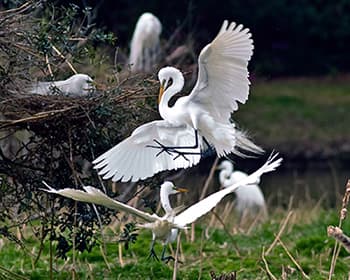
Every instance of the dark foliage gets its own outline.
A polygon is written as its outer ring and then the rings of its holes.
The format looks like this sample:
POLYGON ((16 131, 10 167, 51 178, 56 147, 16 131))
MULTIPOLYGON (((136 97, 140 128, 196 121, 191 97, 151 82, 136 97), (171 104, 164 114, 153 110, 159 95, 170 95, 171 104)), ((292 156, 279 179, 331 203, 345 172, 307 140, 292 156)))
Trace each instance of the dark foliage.
POLYGON ((102 207, 96 207, 45 194, 41 189, 45 181, 56 188, 71 187, 79 188, 83 185, 99 186, 107 191, 109 196, 116 195, 109 192, 110 186, 101 184, 96 172, 92 172, 90 163, 94 158, 123 139, 137 126, 146 121, 155 117, 152 108, 155 102, 154 93, 158 86, 156 81, 142 76, 129 77, 118 85, 112 84, 104 85, 105 90, 97 92, 91 96, 75 98, 58 94, 47 96, 27 94, 23 89, 41 73, 54 78, 62 73, 67 66, 67 58, 78 60, 86 54, 86 49, 93 49, 94 42, 105 42, 110 39, 109 35, 88 27, 89 23, 85 16, 86 12, 73 5, 61 8, 46 2, 35 1, 23 4, 20 8, 2 12, 0 31, 0 179, 0 235, 18 243, 22 243, 12 232, 23 224, 31 225, 41 242, 48 239, 57 243, 56 252, 59 257, 66 258, 67 254, 74 246, 77 251, 90 251, 97 242, 99 227, 109 223, 116 212, 102 207), (48 71, 48 64, 44 61, 50 61, 52 72, 48 71), (9 151, 7 143, 14 146, 9 151), (61 54, 54 51, 54 47, 60 50, 61 54), (14 39, 9 42, 8 38, 14 39))
POLYGON ((137 228, 135 224, 133 223, 129 223, 127 224, 126 224, 122 233, 121 233, 118 241, 124 243, 124 246, 127 251, 131 243, 135 243, 138 235, 135 231, 137 231, 137 228))
POLYGON ((96 13, 97 23, 101 26, 105 26, 116 34, 120 45, 127 48, 131 38, 136 21, 143 12, 149 11, 155 14, 161 21, 163 25, 162 37, 168 39, 181 23, 184 27, 179 35, 186 36, 193 33, 195 43, 196 53, 215 36, 221 24, 224 19, 232 20, 243 24, 251 29, 255 45, 255 52, 251 66, 252 72, 263 76, 333 74, 339 71, 345 72, 350 70, 350 57, 347 49, 350 42, 350 2, 346 0, 340 1, 310 1, 302 0, 298 1, 276 0, 263 1, 249 0, 239 1, 235 0, 221 1, 208 0, 204 1, 188 1, 182 0, 165 2, 154 0, 147 1, 109 0, 101 1, 97 0, 83 1, 60 0, 60 3, 69 3, 74 2, 79 5, 87 5, 92 7, 96 13))

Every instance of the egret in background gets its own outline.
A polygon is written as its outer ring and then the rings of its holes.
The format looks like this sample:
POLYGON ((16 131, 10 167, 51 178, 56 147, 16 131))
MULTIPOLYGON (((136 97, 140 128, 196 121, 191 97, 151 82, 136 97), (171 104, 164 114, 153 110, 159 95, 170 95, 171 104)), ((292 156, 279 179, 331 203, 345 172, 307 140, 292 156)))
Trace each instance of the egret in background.
POLYGON ((126 139, 93 161, 96 169, 102 169, 98 172, 106 179, 126 181, 137 181, 152 176, 159 171, 191 167, 199 162, 202 150, 208 145, 214 147, 218 155, 222 156, 232 152, 243 156, 242 151, 261 153, 262 149, 250 141, 243 132, 236 129, 234 124, 230 122, 231 112, 238 109, 238 102, 245 103, 249 93, 249 84, 247 66, 253 52, 253 43, 249 29, 244 29, 242 25, 236 25, 225 20, 216 38, 201 51, 198 62, 199 70, 197 82, 190 95, 179 98, 173 106, 169 107, 169 100, 176 94, 181 91, 184 85, 184 78, 181 72, 175 68, 169 67, 162 68, 158 73, 158 77, 161 84, 159 95, 159 111, 163 120, 150 122, 139 127, 126 139))
POLYGON ((75 97, 82 96, 86 96, 91 93, 95 90, 93 83, 93 79, 89 76, 85 74, 75 74, 65 80, 60 81, 42 82, 38 82, 30 88, 30 93, 42 95, 63 94, 67 96, 71 96, 75 97))
MULTIPOLYGON (((234 206, 239 215, 239 219, 241 220, 245 213, 253 215, 260 213, 265 217, 267 216, 267 209, 263 193, 259 187, 260 180, 260 176, 257 177, 255 182, 252 181, 248 184, 243 187, 237 188, 234 192, 236 196, 234 206)), ((245 179, 249 175, 241 171, 235 170, 234 171, 232 162, 225 160, 220 163, 217 169, 221 170, 219 174, 219 180, 222 187, 226 188, 241 181, 245 179)))
POLYGON ((151 13, 145 13, 140 16, 137 22, 133 35, 130 46, 129 64, 132 72, 150 72, 156 63, 157 63, 160 52, 159 41, 160 43, 159 37, 162 30, 162 25, 158 18, 151 13))
MULTIPOLYGON (((124 211, 142 219, 147 222, 140 227, 151 229, 153 234, 151 250, 151 255, 154 255, 153 247, 156 239, 160 239, 164 245, 174 241, 177 235, 178 229, 185 229, 187 225, 192 223, 215 207, 226 195, 233 192, 239 187, 243 187, 248 184, 255 182, 262 174, 273 171, 281 164, 282 158, 275 159, 279 154, 270 155, 265 164, 256 171, 242 180, 207 197, 178 214, 179 211, 171 208, 169 201, 169 194, 176 193, 180 190, 175 188, 171 182, 166 182, 162 185, 160 195, 161 203, 165 211, 165 215, 161 217, 155 214, 150 214, 139 210, 128 205, 110 198, 98 189, 90 186, 83 187, 84 191, 68 188, 57 190, 44 183, 49 188, 44 190, 48 192, 61 195, 78 201, 96 204, 120 211, 124 211)), ((164 259, 164 255, 165 249, 163 248, 162 258, 164 259)))

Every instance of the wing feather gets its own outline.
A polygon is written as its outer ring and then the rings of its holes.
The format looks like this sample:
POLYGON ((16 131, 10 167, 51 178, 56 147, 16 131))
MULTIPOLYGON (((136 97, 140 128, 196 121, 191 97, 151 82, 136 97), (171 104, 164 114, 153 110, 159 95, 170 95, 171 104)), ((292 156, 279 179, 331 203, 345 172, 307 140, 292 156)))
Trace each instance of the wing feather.
POLYGON ((70 188, 66 188, 58 190, 54 189, 45 182, 42 183, 49 189, 42 189, 47 192, 57 194, 78 201, 82 202, 91 203, 104 206, 108 208, 129 213, 133 215, 143 219, 149 222, 154 222, 160 219, 157 215, 153 214, 153 215, 139 210, 135 208, 121 202, 112 199, 98 189, 90 186, 84 186, 84 191, 70 188))
POLYGON ((283 158, 276 159, 279 153, 274 153, 276 154, 271 154, 265 164, 253 173, 236 183, 207 197, 199 202, 186 209, 185 211, 178 215, 174 219, 174 224, 178 226, 183 227, 193 222, 211 210, 228 194, 233 192, 239 187, 243 187, 248 184, 255 183, 256 181, 262 174, 273 171, 281 164, 283 158))
POLYGON ((149 145, 156 145, 153 140, 156 139, 166 146, 187 146, 194 143, 195 138, 193 129, 185 125, 174 125, 163 120, 151 122, 143 125, 134 130, 130 137, 127 138, 103 154, 93 161, 94 168, 100 170, 98 174, 103 175, 103 179, 108 179, 112 178, 112 182, 121 180, 122 182, 143 180, 161 171, 182 168, 188 168, 198 163, 200 159, 200 147, 189 151, 197 153, 199 155, 186 155, 187 160, 182 157, 174 159, 175 155, 170 155, 164 152, 157 156, 159 149, 147 147, 149 145))
POLYGON ((248 29, 233 22, 230 24, 225 20, 216 38, 202 50, 199 59, 199 70, 198 79, 196 84, 190 95, 191 101, 204 106, 206 110, 212 112, 218 121, 227 121, 230 117, 231 112, 238 109, 238 102, 245 103, 248 98, 250 81, 248 79, 249 74, 247 66, 253 52, 253 41, 248 29))

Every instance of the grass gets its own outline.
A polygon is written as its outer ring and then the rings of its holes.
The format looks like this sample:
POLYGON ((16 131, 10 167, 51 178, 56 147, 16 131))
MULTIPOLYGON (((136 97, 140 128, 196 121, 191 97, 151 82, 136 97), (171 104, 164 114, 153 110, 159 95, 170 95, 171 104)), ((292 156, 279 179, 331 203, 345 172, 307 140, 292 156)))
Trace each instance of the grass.
MULTIPOLYGON (((276 210, 267 222, 260 225, 249 234, 239 233, 231 234, 233 224, 229 219, 226 225, 230 232, 217 228, 210 228, 207 233, 208 239, 205 233, 207 222, 203 221, 196 226, 195 240, 192 244, 187 235, 182 233, 181 245, 183 252, 180 258, 184 262, 178 265, 177 279, 210 279, 209 271, 213 271, 217 274, 226 273, 237 271, 238 279, 269 279, 266 272, 266 267, 262 260, 262 254, 263 246, 266 250, 273 242, 277 233, 281 227, 281 222, 286 218, 286 211, 276 210)), ((151 233, 145 230, 141 230, 136 243, 131 245, 127 251, 123 248, 123 258, 124 266, 119 265, 118 248, 115 234, 108 228, 104 231, 107 238, 107 258, 110 270, 105 262, 98 246, 89 253, 78 254, 75 270, 77 274, 77 279, 172 279, 173 263, 166 264, 153 260, 148 260, 151 233)), ((300 211, 300 209, 294 211, 280 237, 288 250, 310 279, 325 279, 329 270, 334 240, 327 236, 326 229, 328 225, 337 225, 339 218, 336 212, 316 209, 300 211)), ((28 252, 22 250, 12 243, 6 242, 0 250, 0 275, 5 273, 2 268, 23 276, 27 279, 49 279, 49 244, 46 243, 45 249, 38 263, 34 266, 34 260, 38 246, 33 236, 29 236, 26 242, 28 252)), ((303 279, 301 272, 288 256, 286 251, 277 243, 265 258, 271 273, 278 279, 282 278, 283 271, 288 274, 288 279, 303 279)), ((67 261, 54 259, 53 279, 70 279, 72 275, 72 255, 69 255, 67 261)), ((347 260, 349 254, 342 248, 336 266, 334 279, 345 279, 350 267, 347 260)), ((350 232, 350 222, 345 222, 343 226, 344 233, 350 232)), ((160 255, 161 245, 157 244, 155 249, 160 255)))
POLYGON ((270 81, 258 80, 253 80, 249 100, 245 105, 241 105, 239 110, 233 114, 234 118, 242 128, 252 132, 257 143, 262 144, 266 147, 272 147, 276 148, 280 147, 287 152, 291 152, 291 147, 298 149, 296 145, 305 150, 311 148, 315 150, 327 149, 337 150, 343 147, 334 147, 335 143, 347 145, 348 125, 347 121, 348 117, 348 109, 350 105, 350 84, 347 77, 340 78, 288 79, 279 79, 270 81))

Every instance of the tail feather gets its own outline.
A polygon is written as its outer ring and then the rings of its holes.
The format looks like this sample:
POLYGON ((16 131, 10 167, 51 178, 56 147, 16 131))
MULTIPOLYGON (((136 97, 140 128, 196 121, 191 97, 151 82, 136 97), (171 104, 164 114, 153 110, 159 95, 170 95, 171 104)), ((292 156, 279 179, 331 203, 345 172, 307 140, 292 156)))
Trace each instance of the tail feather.
POLYGON ((243 157, 248 157, 251 155, 248 155, 244 152, 248 152, 254 154, 260 154, 264 153, 264 150, 260 147, 251 141, 245 133, 236 129, 235 134, 236 143, 234 149, 233 153, 243 157))
POLYGON ((265 151, 263 149, 255 144, 249 139, 245 133, 241 131, 236 128, 234 123, 228 122, 221 122, 213 118, 212 116, 204 114, 201 118, 200 125, 200 134, 212 145, 213 145, 219 157, 224 156, 231 153, 244 157, 250 157, 249 153, 254 154, 261 154, 265 151))

